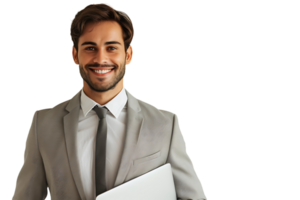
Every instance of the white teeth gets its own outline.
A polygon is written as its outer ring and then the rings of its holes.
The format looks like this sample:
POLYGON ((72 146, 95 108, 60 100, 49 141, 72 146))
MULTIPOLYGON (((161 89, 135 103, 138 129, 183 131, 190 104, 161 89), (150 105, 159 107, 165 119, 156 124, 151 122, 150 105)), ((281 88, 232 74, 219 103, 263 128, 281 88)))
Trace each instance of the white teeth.
POLYGON ((93 70, 97 73, 102 73, 100 74, 106 73, 112 70, 93 70))

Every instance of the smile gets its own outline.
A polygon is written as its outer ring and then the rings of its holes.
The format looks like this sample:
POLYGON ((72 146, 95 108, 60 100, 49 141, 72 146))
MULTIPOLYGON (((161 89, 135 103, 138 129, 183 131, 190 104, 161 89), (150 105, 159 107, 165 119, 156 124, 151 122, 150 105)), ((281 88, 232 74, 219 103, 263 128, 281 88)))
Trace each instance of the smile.
POLYGON ((93 70, 94 72, 103 74, 104 73, 110 72, 112 70, 93 70))
POLYGON ((97 76, 105 76, 110 74, 114 69, 106 70, 96 70, 90 69, 93 73, 94 74, 97 76))

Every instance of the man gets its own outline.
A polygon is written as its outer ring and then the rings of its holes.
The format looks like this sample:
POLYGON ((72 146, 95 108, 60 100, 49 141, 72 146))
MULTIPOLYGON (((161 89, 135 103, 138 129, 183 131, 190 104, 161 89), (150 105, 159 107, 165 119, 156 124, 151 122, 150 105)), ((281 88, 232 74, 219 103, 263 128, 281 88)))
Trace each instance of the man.
POLYGON ((132 96, 123 86, 123 79, 125 72, 125 65, 130 63, 133 52, 130 44, 133 37, 133 28, 130 18, 124 13, 116 10, 104 4, 88 6, 77 14, 71 25, 71 34, 74 45, 72 51, 74 62, 79 65, 80 73, 83 79, 83 88, 73 98, 58 105, 51 109, 44 109, 35 112, 30 130, 27 139, 24 164, 19 174, 13 200, 40 200, 46 198, 48 186, 53 200, 94 200, 96 196, 102 193, 167 163, 171 163, 177 199, 206 199, 199 181, 185 149, 185 144, 179 126, 177 116, 170 112, 158 109, 132 96))

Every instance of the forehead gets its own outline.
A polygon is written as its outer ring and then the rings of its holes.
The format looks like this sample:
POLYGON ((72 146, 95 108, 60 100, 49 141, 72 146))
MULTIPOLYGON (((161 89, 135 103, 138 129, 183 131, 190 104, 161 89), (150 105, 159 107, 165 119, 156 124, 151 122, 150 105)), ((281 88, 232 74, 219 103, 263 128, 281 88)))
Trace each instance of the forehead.
POLYGON ((79 38, 79 44, 88 40, 90 41, 92 40, 97 43, 100 42, 104 42, 108 40, 113 40, 118 41, 123 44, 122 30, 121 26, 115 21, 101 21, 99 22, 89 22, 85 27, 82 34, 79 38))

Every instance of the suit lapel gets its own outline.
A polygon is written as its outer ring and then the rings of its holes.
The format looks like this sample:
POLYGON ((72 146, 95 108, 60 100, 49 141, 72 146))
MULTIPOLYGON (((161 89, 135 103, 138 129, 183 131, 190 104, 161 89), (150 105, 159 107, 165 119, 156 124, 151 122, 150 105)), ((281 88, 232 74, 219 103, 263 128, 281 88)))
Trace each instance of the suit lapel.
POLYGON ((65 109, 70 112, 66 115, 65 115, 63 119, 64 127, 65 138, 66 142, 68 157, 72 174, 74 180, 78 191, 80 196, 82 200, 85 200, 85 197, 83 188, 80 176, 79 165, 77 161, 76 146, 76 140, 75 142, 76 137, 78 124, 78 120, 80 108, 80 103, 81 89, 70 101, 65 109))
POLYGON ((114 187, 115 187, 123 183, 127 175, 132 164, 132 158, 136 149, 136 145, 139 137, 141 128, 144 120, 142 114, 141 109, 138 102, 136 98, 135 98, 125 89, 127 96, 128 100, 127 111, 127 121, 125 138, 125 142, 123 146, 123 149, 120 163, 117 176, 115 182, 114 187))

